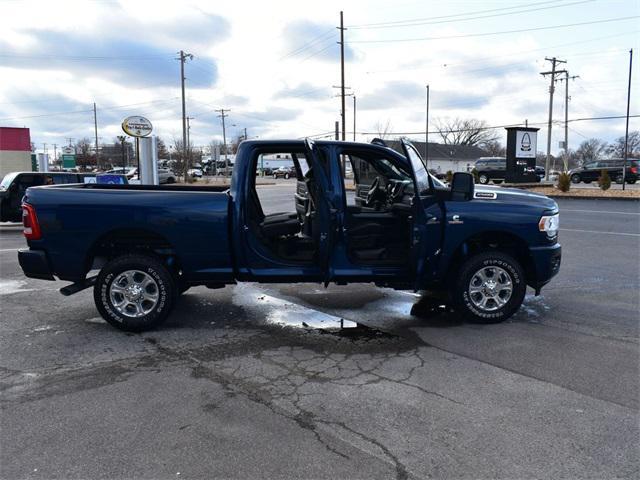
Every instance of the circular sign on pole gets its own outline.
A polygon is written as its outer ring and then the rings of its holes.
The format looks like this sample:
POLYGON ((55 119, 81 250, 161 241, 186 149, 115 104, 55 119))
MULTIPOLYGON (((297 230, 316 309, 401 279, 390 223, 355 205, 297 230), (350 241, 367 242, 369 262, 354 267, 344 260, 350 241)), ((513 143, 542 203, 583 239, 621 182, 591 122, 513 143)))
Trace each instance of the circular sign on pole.
POLYGON ((138 137, 145 137, 149 135, 152 131, 152 125, 150 121, 144 117, 140 116, 131 116, 124 119, 122 123, 122 128, 124 132, 131 136, 138 137))

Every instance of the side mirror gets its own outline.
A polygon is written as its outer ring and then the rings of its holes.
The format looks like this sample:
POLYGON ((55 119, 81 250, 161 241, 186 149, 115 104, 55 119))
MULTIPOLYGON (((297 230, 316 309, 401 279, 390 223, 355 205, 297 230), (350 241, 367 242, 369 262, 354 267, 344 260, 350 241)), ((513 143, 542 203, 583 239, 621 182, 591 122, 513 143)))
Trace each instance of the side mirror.
POLYGON ((455 172, 453 176, 451 184, 451 201, 467 201, 472 199, 474 194, 474 178, 472 174, 461 172, 455 172))

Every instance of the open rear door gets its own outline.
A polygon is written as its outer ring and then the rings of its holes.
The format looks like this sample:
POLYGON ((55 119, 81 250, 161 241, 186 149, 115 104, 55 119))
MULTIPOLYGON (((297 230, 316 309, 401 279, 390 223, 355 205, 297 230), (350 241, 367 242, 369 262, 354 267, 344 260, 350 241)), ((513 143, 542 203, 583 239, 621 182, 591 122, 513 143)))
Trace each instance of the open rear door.
POLYGON ((404 153, 411 166, 415 192, 412 206, 413 212, 411 247, 411 262, 415 282, 414 289, 418 291, 421 287, 421 281, 430 265, 435 268, 435 253, 439 247, 441 238, 441 232, 442 212, 437 202, 424 201, 425 197, 431 196, 433 187, 432 182, 420 155, 413 145, 403 138, 401 141, 404 153))
POLYGON ((322 164, 321 153, 313 140, 306 138, 305 143, 305 150, 309 168, 309 172, 302 172, 308 191, 314 217, 312 221, 312 235, 318 251, 318 258, 325 285, 331 280, 333 273, 331 258, 335 236, 335 211, 328 198, 327 191, 329 187, 328 178, 322 164))

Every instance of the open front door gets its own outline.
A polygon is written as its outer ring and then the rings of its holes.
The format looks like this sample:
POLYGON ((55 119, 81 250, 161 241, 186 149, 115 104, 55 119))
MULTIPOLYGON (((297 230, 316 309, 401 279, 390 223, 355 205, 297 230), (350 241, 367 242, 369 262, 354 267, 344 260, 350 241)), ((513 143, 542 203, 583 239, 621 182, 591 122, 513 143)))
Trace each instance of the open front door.
POLYGON ((309 168, 309 172, 302 172, 309 192, 309 199, 312 209, 312 233, 318 253, 318 260, 322 273, 325 285, 333 278, 333 272, 331 258, 335 236, 336 209, 330 203, 327 193, 330 186, 327 175, 322 164, 322 154, 313 140, 306 138, 305 143, 305 150, 309 168))
POLYGON ((413 145, 404 139, 401 140, 404 153, 411 166, 415 192, 412 205, 413 215, 411 246, 410 258, 415 282, 413 287, 418 291, 421 287, 421 280, 430 273, 435 272, 436 252, 440 246, 442 222, 442 211, 433 194, 433 187, 432 182, 420 155, 413 145))

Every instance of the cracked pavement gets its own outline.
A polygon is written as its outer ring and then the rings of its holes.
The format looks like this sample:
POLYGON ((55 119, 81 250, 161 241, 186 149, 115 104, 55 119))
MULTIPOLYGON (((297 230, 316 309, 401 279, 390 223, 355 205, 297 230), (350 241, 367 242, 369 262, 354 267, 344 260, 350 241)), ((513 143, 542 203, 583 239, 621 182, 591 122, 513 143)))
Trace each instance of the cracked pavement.
MULTIPOLYGON (((467 325, 443 311, 426 318, 415 316, 416 295, 363 285, 324 288, 316 284, 268 285, 244 284, 213 291, 200 287, 187 291, 163 330, 131 335, 114 330, 98 318, 89 290, 67 298, 57 294, 60 284, 23 278, 11 250, 24 244, 18 229, 0 226, 0 353, 0 477, 7 478, 431 478, 635 478, 639 475, 638 354, 638 239, 632 236, 587 237, 575 232, 561 233, 564 255, 562 273, 540 297, 528 296, 522 310, 511 321, 498 325, 467 325), (317 330, 293 325, 317 317, 357 321, 360 327, 338 331, 317 330), (600 249, 627 251, 621 258, 598 255, 600 249)), ((563 214, 563 224, 574 229, 585 228, 590 214, 563 214)), ((610 215, 604 228, 632 230, 639 224, 610 215)), ((596 210, 635 211, 625 202, 600 202, 596 210)), ((561 202, 561 209, 582 210, 583 203, 561 202)))

